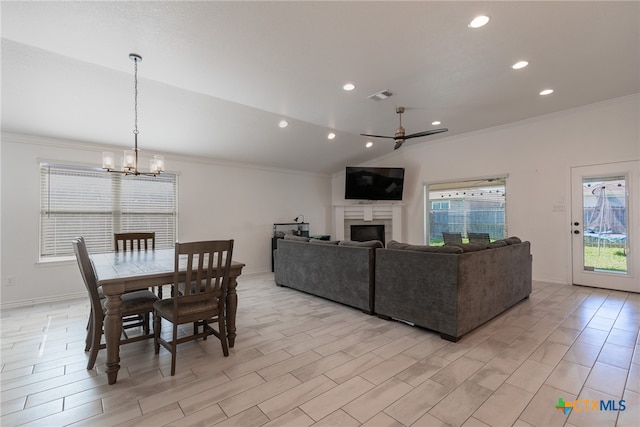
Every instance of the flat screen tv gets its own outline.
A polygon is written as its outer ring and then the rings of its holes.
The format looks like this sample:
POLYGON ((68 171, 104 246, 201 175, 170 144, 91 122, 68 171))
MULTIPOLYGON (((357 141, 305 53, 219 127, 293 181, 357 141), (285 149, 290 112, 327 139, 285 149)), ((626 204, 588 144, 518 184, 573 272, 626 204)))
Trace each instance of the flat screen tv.
POLYGON ((362 200, 377 200, 398 201, 402 200, 404 179, 404 168, 394 167, 346 167, 345 199, 362 200))

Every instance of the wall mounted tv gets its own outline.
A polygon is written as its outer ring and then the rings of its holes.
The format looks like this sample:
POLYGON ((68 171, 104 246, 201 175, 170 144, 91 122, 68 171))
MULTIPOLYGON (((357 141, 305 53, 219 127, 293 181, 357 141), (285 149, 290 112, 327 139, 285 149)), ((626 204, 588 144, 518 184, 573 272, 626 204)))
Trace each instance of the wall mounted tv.
POLYGON ((402 200, 404 179, 404 168, 392 167, 346 167, 345 199, 362 200, 377 200, 398 201, 402 200))

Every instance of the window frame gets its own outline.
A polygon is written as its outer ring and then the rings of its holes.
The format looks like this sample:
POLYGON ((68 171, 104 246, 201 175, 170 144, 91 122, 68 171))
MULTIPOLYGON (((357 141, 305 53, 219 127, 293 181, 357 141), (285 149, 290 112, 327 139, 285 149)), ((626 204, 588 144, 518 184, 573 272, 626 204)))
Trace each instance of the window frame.
POLYGON ((162 224, 158 239, 158 228, 152 227, 156 233, 156 249, 173 247, 178 238, 178 185, 179 175, 170 171, 156 177, 134 176, 110 172, 100 168, 72 162, 43 160, 38 159, 39 193, 39 220, 38 263, 47 263, 73 260, 75 258, 70 242, 68 250, 64 246, 65 234, 83 235, 87 230, 95 230, 104 235, 94 239, 94 246, 89 250, 93 253, 113 251, 113 233, 145 230, 126 228, 125 219, 137 218, 152 222, 157 214, 162 224), (144 181, 149 183, 141 186, 154 186, 153 180, 159 180, 171 189, 168 198, 164 199, 162 195, 167 189, 159 188, 157 192, 143 190, 142 193, 150 196, 144 201, 142 209, 131 210, 126 207, 132 205, 131 200, 123 187, 131 187, 131 182, 144 181), (74 203, 73 196, 67 195, 73 192, 85 196, 87 191, 77 193, 76 189, 91 182, 93 177, 101 192, 108 188, 105 198, 109 201, 101 203, 92 200, 75 210, 64 210, 74 203), (65 229, 74 214, 85 223, 83 231, 79 225, 77 232, 65 229), (102 233, 101 226, 90 225, 90 215, 104 215, 107 230, 102 233), (60 181, 54 189, 51 180, 54 168, 57 176, 66 176, 66 182, 60 181), (47 215, 56 215, 56 210, 58 215, 51 224, 47 224, 47 215), (79 184, 70 184, 74 174, 78 175, 79 184), (61 192, 56 200, 51 190, 61 192), (55 236, 60 221, 60 236, 55 236), (56 206, 51 205, 52 201, 61 203, 56 206), (162 211, 163 206, 169 206, 166 210, 162 211))
MULTIPOLYGON (((507 196, 508 174, 504 173, 493 176, 476 178, 466 178, 442 181, 426 182, 423 185, 423 206, 424 232, 423 241, 425 245, 429 245, 431 241, 431 218, 432 204, 436 201, 430 199, 430 188, 436 187, 435 191, 453 191, 471 186, 470 183, 477 183, 495 181, 502 181, 504 186, 504 225, 504 237, 507 237, 508 209, 507 196)), ((449 211, 452 211, 452 204, 449 202, 449 211)), ((496 238, 493 234, 491 237, 496 238)), ((439 210, 444 212, 444 209, 439 210)), ((468 232, 471 230, 465 230, 468 232)))

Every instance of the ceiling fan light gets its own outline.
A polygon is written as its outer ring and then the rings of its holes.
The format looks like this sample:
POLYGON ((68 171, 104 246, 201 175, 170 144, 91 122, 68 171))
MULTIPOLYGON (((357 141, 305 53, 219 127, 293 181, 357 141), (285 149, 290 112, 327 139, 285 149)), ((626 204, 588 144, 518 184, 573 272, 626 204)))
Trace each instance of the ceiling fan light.
POLYGON ((481 15, 476 17, 472 20, 468 26, 470 28, 479 28, 485 25, 489 22, 490 17, 483 15, 481 15))
POLYGON ((524 68, 528 65, 528 62, 523 60, 524 61, 519 61, 512 65, 512 69, 517 70, 524 68))

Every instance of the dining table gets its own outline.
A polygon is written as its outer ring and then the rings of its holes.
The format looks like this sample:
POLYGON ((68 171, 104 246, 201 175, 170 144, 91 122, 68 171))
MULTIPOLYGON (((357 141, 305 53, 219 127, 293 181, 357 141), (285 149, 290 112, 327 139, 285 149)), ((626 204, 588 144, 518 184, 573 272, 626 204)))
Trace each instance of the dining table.
MULTIPOLYGON (((125 292, 172 284, 174 280, 175 252, 173 248, 133 251, 98 253, 90 255, 96 273, 97 283, 106 297, 106 310, 104 326, 104 330, 106 345, 107 359, 105 371, 108 377, 108 383, 113 384, 117 382, 120 360, 119 351, 122 328, 121 297, 125 292)), ((236 335, 237 288, 237 279, 240 275, 245 264, 232 260, 226 300, 227 335, 229 347, 234 347, 236 335)), ((179 273, 183 273, 186 266, 186 261, 179 263, 179 273)))

